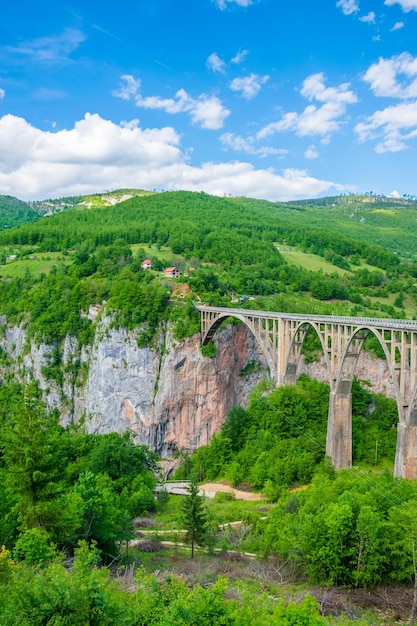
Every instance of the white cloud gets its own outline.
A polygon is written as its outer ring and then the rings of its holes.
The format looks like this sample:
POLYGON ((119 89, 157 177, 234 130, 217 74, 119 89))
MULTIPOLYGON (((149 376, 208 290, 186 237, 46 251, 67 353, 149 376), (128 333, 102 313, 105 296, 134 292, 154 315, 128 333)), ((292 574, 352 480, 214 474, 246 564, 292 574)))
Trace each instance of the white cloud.
POLYGON ((359 21, 366 23, 373 24, 375 23, 375 16, 376 18, 375 12, 371 11, 366 15, 359 18, 359 21))
POLYGON ((313 160, 319 157, 319 153, 315 146, 313 145, 309 145, 304 154, 305 158, 310 159, 308 160, 313 160))
POLYGON ((74 128, 70 130, 61 130, 53 133, 43 131, 32 126, 22 118, 8 114, 0 118, 0 171, 5 174, 25 167, 29 164, 42 164, 100 166, 113 165, 117 167, 133 161, 141 165, 157 166, 177 160, 179 156, 179 135, 171 128, 143 130, 138 127, 137 121, 117 125, 94 114, 87 113, 83 119, 75 123, 74 128))
POLYGON ((238 6, 245 7, 249 6, 253 4, 253 0, 213 0, 214 3, 222 10, 226 9, 228 3, 234 3, 238 5, 238 6))
POLYGON ((380 58, 378 62, 370 66, 364 75, 363 80, 369 84, 371 89, 376 96, 404 98, 404 99, 417 97, 417 57, 412 57, 409 53, 405 52, 389 59, 380 58), (403 83, 399 80, 403 76, 403 83))
POLYGON ((395 4, 400 4, 401 7, 404 12, 408 12, 412 10, 417 11, 417 0, 385 0, 385 5, 391 6, 395 4))
POLYGON ((402 29, 404 26, 405 25, 404 22, 400 21, 398 23, 397 21, 391 29, 391 32, 402 29))
POLYGON ((120 98, 124 100, 129 100, 133 97, 135 97, 139 90, 141 85, 140 79, 136 79, 131 75, 125 74, 121 76, 123 83, 118 90, 114 90, 111 92, 113 96, 120 98))
POLYGON ((206 64, 209 69, 216 73, 220 73, 224 74, 225 72, 225 62, 216 54, 218 53, 212 53, 207 59, 206 64))
POLYGON ((171 114, 176 114, 182 112, 188 112, 193 122, 198 124, 203 128, 215 130, 222 127, 225 119, 229 116, 230 112, 228 109, 224 108, 220 100, 215 96, 209 96, 202 94, 196 99, 189 96, 185 90, 180 89, 173 98, 164 99, 157 96, 144 97, 136 96, 135 101, 136 106, 151 109, 159 109, 171 114))
POLYGON ((4 98, 5 96, 5 91, 4 89, 0 89, 0 99, 4 98))
POLYGON ((189 111, 191 118, 194 123, 198 124, 203 128, 216 130, 222 127, 225 119, 229 116, 230 111, 223 106, 218 98, 214 96, 207 97, 204 93, 196 100, 190 98, 189 111))
POLYGON ((98 192, 102 190, 127 187, 201 190, 218 195, 229 194, 279 200, 313 197, 323 193, 346 192, 349 188, 330 181, 316 179, 304 171, 287 169, 280 173, 272 169, 257 169, 249 163, 241 162, 217 163, 204 163, 199 168, 189 164, 187 155, 181 152, 179 134, 172 128, 140 129, 136 120, 117 125, 94 114, 87 114, 71 128, 49 133, 31 125, 24 119, 9 114, 0 119, 0 193, 14 195, 23 199, 35 199, 98 192))
POLYGON ((246 57, 249 53, 249 51, 247 50, 241 50, 231 59, 231 63, 238 64, 240 64, 246 57))
POLYGON ((350 15, 355 13, 359 11, 359 3, 355 0, 339 0, 336 4, 337 7, 341 8, 344 15, 350 15))
POLYGON ((244 138, 229 132, 221 135, 220 140, 225 150, 226 149, 231 149, 242 153, 264 157, 271 155, 277 155, 281 156, 288 154, 288 150, 275 148, 268 146, 261 146, 257 147, 255 143, 257 138, 251 136, 244 138))
POLYGON ((277 174, 273 169, 255 169, 251 164, 243 162, 232 162, 219 164, 206 163, 200 168, 187 168, 183 174, 181 183, 176 183, 174 188, 198 191, 202 189, 209 193, 217 195, 230 194, 236 196, 242 196, 283 201, 300 198, 316 197, 332 188, 339 192, 348 191, 347 187, 311 177, 307 172, 302 170, 288 169, 283 170, 282 174, 277 174))
POLYGON ((66 28, 61 34, 55 36, 43 37, 23 42, 18 46, 5 46, 2 50, 11 61, 25 63, 29 60, 44 63, 59 63, 68 61, 71 53, 76 50, 81 43, 85 41, 86 37, 79 29, 66 28))
POLYGON ((170 114, 176 114, 185 112, 189 114, 193 122, 206 129, 218 129, 222 127, 225 119, 230 115, 230 111, 224 107, 219 99, 215 96, 209 96, 203 93, 196 98, 191 97, 183 88, 177 91, 173 98, 162 98, 158 96, 153 96, 143 97, 140 91, 141 81, 130 75, 124 75, 121 77, 125 84, 121 86, 118 90, 112 92, 113 96, 128 100, 133 99, 137 107, 149 109, 162 110, 170 114))
POLYGON ((325 78, 322 72, 308 76, 305 80, 300 93, 309 100, 316 100, 323 105, 318 106, 314 104, 307 106, 302 113, 290 112, 285 114, 278 122, 274 122, 261 129, 257 134, 257 138, 264 138, 278 132, 293 131, 297 136, 318 135, 325 136, 333 132, 338 131, 342 123, 341 117, 345 114, 347 105, 357 103, 357 96, 349 88, 349 83, 344 83, 335 88, 325 86, 325 78))
POLYGON ((247 99, 251 99, 257 96, 263 84, 264 84, 269 80, 269 76, 266 75, 262 76, 255 74, 251 73, 249 76, 241 78, 236 78, 232 80, 230 84, 230 88, 234 91, 241 91, 241 96, 247 99))
POLYGON ((305 79, 301 90, 301 94, 310 100, 316 99, 320 102, 329 103, 346 104, 357 103, 357 98, 354 92, 348 90, 350 85, 347 83, 343 83, 337 87, 325 87, 325 75, 322 73, 317 73, 309 76, 305 79))
POLYGON ((403 151, 409 147, 407 142, 417 137, 417 101, 409 103, 403 103, 377 111, 366 119, 367 120, 356 125, 355 130, 358 135, 359 141, 363 142, 371 140, 379 140, 374 150, 379 153, 403 151))

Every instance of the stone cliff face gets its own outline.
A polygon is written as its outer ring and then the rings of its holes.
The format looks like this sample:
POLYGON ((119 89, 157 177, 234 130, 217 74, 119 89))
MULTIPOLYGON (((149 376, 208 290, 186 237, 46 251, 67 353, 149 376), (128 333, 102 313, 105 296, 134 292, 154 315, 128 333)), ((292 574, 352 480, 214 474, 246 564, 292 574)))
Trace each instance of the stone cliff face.
POLYGON ((48 407, 59 407, 63 424, 83 420, 88 431, 98 433, 132 431, 137 442, 145 444, 163 456, 170 456, 176 450, 192 450, 201 445, 207 444, 213 433, 219 430, 230 408, 237 404, 245 405, 249 391, 264 377, 267 371, 264 359, 258 354, 253 338, 244 325, 230 325, 216 336, 217 355, 213 358, 204 358, 201 353, 199 336, 190 337, 180 344, 173 340, 169 330, 162 331, 158 348, 138 348, 135 333, 120 329, 112 329, 108 319, 104 318, 97 326, 95 341, 92 346, 80 349, 74 338, 67 338, 63 347, 61 368, 65 372, 63 381, 60 385, 47 375, 52 352, 52 346, 29 344, 25 331, 17 327, 9 328, 4 324, 4 335, 0 339, 0 345, 11 360, 8 366, 21 380, 38 380, 48 407), (241 376, 244 367, 253 362, 261 363, 251 375, 241 376), (77 361, 77 378, 73 377, 74 365, 77 361))
MULTIPOLYGON (((8 363, 3 366, 3 373, 12 371, 19 380, 38 380, 48 407, 58 407, 64 424, 83 421, 88 432, 100 433, 132 431, 137 442, 145 444, 162 456, 170 456, 177 450, 191 450, 208 443, 212 435, 219 430, 230 408, 237 404, 246 405, 249 391, 268 373, 266 363, 256 346, 252 335, 244 325, 230 325, 215 336, 217 355, 213 358, 204 358, 201 353, 199 334, 180 343, 176 342, 168 329, 162 329, 157 348, 138 348, 135 332, 111 328, 109 319, 104 317, 97 324, 95 339, 92 346, 79 348, 76 339, 68 337, 63 345, 61 368, 65 375, 59 385, 48 370, 54 347, 43 344, 39 345, 29 342, 25 331, 19 327, 7 327, 5 319, 1 319, 0 352, 7 355, 8 363), (243 368, 252 374, 243 375, 243 368)), ((369 381, 374 391, 393 397, 394 393, 385 362, 362 353, 358 362, 357 373, 358 379, 369 381)), ((327 382, 327 370, 321 361, 306 365, 301 363, 298 371, 327 382)))

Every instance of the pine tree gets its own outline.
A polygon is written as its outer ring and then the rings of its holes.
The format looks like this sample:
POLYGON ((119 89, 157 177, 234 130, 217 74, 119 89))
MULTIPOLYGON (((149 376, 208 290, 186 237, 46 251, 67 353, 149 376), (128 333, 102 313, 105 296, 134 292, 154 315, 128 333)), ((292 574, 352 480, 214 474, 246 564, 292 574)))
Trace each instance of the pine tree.
POLYGON ((61 447, 63 428, 59 425, 57 413, 52 412, 48 414, 39 398, 39 391, 34 383, 25 388, 24 398, 11 413, 9 422, 3 435, 3 458, 7 469, 6 486, 16 498, 16 509, 22 529, 28 529, 52 524, 51 516, 54 502, 60 495, 63 487, 61 483, 63 470, 61 447))
POLYGON ((208 523, 206 510, 203 497, 199 495, 199 491, 197 483, 194 477, 192 477, 188 488, 188 494, 184 499, 181 506, 181 521, 187 532, 186 537, 186 541, 191 544, 191 557, 194 558, 194 547, 196 544, 201 546, 205 544, 208 523))

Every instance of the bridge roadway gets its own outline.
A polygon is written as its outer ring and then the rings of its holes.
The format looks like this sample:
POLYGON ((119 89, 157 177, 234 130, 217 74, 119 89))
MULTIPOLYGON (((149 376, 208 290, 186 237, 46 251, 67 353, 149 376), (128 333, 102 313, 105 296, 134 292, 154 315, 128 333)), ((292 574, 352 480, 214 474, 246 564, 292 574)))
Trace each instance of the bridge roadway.
POLYGON ((399 417, 394 475, 413 479, 417 478, 417 321, 339 316, 328 316, 262 311, 239 308, 204 306, 196 305, 196 309, 200 312, 202 344, 207 344, 225 319, 232 317, 239 319, 249 328, 258 342, 268 362, 271 377, 277 385, 295 384, 303 344, 308 331, 317 332, 329 375, 330 395, 326 447, 326 451, 337 469, 352 467, 352 412, 351 389, 358 358, 367 337, 372 334, 378 339, 384 352, 395 391, 399 417))

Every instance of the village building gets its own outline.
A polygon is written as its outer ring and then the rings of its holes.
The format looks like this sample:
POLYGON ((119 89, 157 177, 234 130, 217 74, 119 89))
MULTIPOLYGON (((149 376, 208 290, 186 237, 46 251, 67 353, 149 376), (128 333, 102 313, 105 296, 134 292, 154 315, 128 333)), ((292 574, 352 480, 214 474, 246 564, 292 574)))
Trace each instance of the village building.
POLYGON ((142 262, 141 267, 144 269, 151 269, 152 265, 151 260, 147 259, 146 259, 142 262))
POLYGON ((175 267, 169 267, 165 269, 164 270, 164 276, 169 277, 177 278, 181 275, 180 274, 179 270, 175 267))

